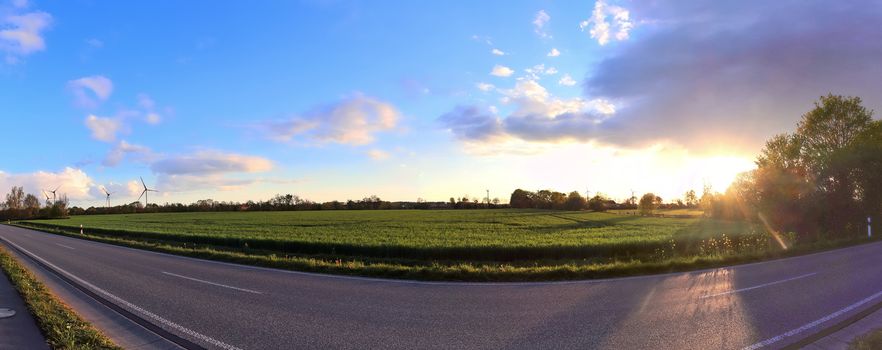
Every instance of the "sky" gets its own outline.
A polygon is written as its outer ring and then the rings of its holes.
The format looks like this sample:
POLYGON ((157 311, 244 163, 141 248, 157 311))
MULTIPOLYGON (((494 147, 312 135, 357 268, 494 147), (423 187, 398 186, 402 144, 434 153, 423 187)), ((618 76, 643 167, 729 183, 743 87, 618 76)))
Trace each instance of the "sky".
POLYGON ((316 201, 358 199, 373 195, 389 200, 446 200, 451 197, 498 197, 505 203, 513 189, 601 192, 618 200, 652 191, 667 200, 682 198, 685 191, 709 185, 722 192, 737 173, 754 168, 753 160, 767 138, 791 130, 819 96, 831 93, 863 97, 866 106, 877 111, 882 107, 882 30, 882 6, 879 2, 779 1, 438 1, 205 1, 0 0, 0 113, 4 147, 0 147, 0 193, 17 184, 34 194, 60 186, 75 206, 103 206, 102 187, 111 191, 114 204, 134 202, 142 190, 139 178, 159 191, 150 202, 188 202, 208 198, 227 201, 260 200, 288 192, 316 201))

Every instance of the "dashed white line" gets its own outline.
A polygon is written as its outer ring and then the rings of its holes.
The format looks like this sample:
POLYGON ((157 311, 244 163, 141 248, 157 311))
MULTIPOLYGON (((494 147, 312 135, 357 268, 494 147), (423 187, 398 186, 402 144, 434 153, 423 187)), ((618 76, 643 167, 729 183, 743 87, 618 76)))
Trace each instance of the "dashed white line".
POLYGON ((54 243, 57 245, 68 249, 75 250, 75 248, 73 248, 73 247, 58 243, 54 243))
POLYGON ((163 271, 162 273, 168 275, 194 281, 212 285, 231 289, 250 293, 257 294, 264 294, 258 291, 227 285, 190 277, 163 271))
POLYGON ((732 290, 724 292, 707 295, 701 296, 700 299, 708 298, 713 297, 731 294, 738 293, 751 290, 765 287, 795 280, 811 276, 817 274, 814 272, 794 277, 776 281, 754 286, 732 290))
POLYGON ((46 265, 66 275, 70 278, 95 291, 111 299, 119 304, 158 322, 166 326, 174 329, 207 343, 226 350, 242 350, 242 349, 220 341, 199 333, 177 324, 127 301, 108 292, 51 263, 35 254, 4 238, 5 242, 12 245, 33 258, 40 261, 46 265))
POLYGON ((815 327, 823 323, 840 316, 877 298, 882 296, 882 290, 862 300, 821 318, 797 328, 747 347, 743 348, 743 350, 755 350, 775 343, 784 339, 798 334, 815 327))

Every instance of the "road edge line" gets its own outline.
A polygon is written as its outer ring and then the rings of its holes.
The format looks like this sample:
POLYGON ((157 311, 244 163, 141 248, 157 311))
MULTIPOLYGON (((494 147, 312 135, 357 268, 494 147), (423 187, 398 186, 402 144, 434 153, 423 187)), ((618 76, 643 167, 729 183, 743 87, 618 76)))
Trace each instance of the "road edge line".
POLYGON ((72 279, 51 267, 42 261, 0 235, 0 238, 7 246, 16 251, 44 269, 93 299, 117 313, 166 340, 188 350, 204 350, 205 348, 186 339, 176 335, 150 322, 143 318, 100 296, 95 292, 76 282, 72 279))

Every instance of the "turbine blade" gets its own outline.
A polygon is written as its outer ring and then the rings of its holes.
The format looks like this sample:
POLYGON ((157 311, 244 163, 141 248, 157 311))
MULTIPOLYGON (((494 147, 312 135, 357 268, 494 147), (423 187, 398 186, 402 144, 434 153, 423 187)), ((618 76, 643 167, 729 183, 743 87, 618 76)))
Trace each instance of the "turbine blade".
POLYGON ((143 179, 142 177, 139 177, 141 181, 143 186, 146 190, 147 187, 146 184, 143 179))
POLYGON ((145 195, 147 191, 145 191, 147 190, 143 191, 141 195, 138 197, 138 201, 140 201, 141 198, 145 195))

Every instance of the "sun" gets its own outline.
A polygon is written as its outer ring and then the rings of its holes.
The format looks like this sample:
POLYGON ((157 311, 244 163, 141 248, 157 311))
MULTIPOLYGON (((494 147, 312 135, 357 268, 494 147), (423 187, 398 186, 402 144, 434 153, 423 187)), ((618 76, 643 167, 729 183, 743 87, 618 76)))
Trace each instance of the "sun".
POLYGON ((740 173, 754 169, 756 165, 751 159, 735 156, 713 156, 705 159, 701 161, 700 169, 702 180, 712 186, 713 191, 724 192, 728 188, 740 173))

